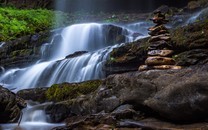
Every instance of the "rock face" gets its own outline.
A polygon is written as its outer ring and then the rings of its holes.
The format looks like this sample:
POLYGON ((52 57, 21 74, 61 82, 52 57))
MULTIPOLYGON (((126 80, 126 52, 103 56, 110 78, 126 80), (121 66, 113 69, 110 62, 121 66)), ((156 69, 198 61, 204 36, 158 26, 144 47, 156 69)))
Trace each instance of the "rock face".
POLYGON ((17 92, 17 96, 18 96, 25 100, 30 100, 38 102, 42 102, 40 103, 47 101, 45 92, 46 92, 48 88, 35 88, 33 89, 27 89, 21 90, 17 92))
POLYGON ((27 66, 27 65, 32 63, 38 59, 39 59, 41 55, 40 50, 40 46, 47 41, 48 41, 49 37, 50 34, 47 32, 45 33, 41 33, 34 35, 25 36, 15 40, 7 42, 6 41, 0 49, 0 65, 4 67, 4 68, 19 67, 27 66))
POLYGON ((26 107, 26 102, 25 104, 24 100, 19 97, 18 97, 13 93, 8 90, 9 89, 3 88, 1 85, 0 88, 0 94, 1 92, 0 99, 0 118, 1 116, 0 120, 0 123, 12 123, 17 122, 19 118, 21 113, 21 109, 25 107, 26 107))
POLYGON ((147 57, 147 52, 146 50, 147 46, 146 44, 148 39, 144 39, 137 41, 133 43, 127 44, 123 46, 113 49, 114 50, 110 53, 110 57, 106 63, 104 69, 107 75, 113 74, 126 72, 133 71, 137 70, 139 65, 145 64, 144 63, 144 62, 147 57))
MULTIPOLYGON (((89 95, 77 97, 77 98, 63 102, 56 103, 50 107, 55 107, 63 105, 65 106, 61 108, 67 108, 69 117, 66 121, 69 128, 76 128, 82 126, 88 127, 97 124, 106 124, 111 126, 120 127, 153 128, 168 128, 172 126, 178 128, 182 128, 176 125, 158 126, 146 121, 148 121, 147 115, 149 115, 176 122, 184 123, 202 120, 208 116, 208 111, 207 113, 208 106, 206 102, 208 101, 208 81, 205 79, 208 75, 208 64, 199 66, 195 66, 178 70, 152 70, 140 72, 132 72, 114 75, 109 76, 97 90, 89 95)), ((182 127, 188 127, 187 125, 182 127)))

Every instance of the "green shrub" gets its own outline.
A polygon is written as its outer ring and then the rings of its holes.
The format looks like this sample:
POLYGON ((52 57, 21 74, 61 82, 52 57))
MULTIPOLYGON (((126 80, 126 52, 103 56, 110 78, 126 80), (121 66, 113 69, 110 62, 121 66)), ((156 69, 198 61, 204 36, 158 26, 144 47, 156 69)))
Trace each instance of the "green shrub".
POLYGON ((49 29, 57 27, 64 26, 66 20, 63 19, 67 19, 67 15, 61 12, 57 12, 49 10, 43 9, 35 9, 27 10, 11 8, 6 8, 0 7, 0 41, 6 41, 14 39, 24 35, 33 34, 37 32, 43 31, 49 29), (58 17, 62 20, 57 21, 56 19, 55 21, 55 17, 58 17))

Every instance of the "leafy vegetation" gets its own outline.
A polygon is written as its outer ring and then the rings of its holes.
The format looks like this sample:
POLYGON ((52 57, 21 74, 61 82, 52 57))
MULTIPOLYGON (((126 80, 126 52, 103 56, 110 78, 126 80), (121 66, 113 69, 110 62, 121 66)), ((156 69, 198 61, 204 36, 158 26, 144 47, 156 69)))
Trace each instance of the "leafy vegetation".
POLYGON ((61 12, 56 12, 44 9, 35 9, 27 10, 11 8, 6 8, 0 7, 0 41, 6 41, 14 39, 21 36, 31 34, 53 28, 54 27, 59 27, 64 25, 66 20, 63 19, 67 19, 67 15, 61 12), (60 17, 58 18, 62 20, 57 21, 56 22, 55 17, 60 17))

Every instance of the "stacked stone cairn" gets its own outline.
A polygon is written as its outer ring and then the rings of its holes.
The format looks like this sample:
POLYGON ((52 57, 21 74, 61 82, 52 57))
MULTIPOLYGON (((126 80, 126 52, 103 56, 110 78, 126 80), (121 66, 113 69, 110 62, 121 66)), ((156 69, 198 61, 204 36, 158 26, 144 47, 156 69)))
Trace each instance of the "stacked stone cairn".
POLYGON ((170 34, 168 30, 164 25, 164 24, 168 23, 168 21, 165 17, 165 15, 160 12, 162 11, 155 11, 154 14, 154 16, 151 20, 156 24, 155 26, 148 29, 149 33, 151 36, 149 40, 150 45, 148 48, 148 57, 145 61, 145 65, 141 65, 139 68, 140 71, 155 69, 164 69, 162 70, 169 69, 179 69, 182 67, 180 66, 175 66, 175 62, 173 58, 171 58, 174 51, 169 48, 172 48, 170 34))

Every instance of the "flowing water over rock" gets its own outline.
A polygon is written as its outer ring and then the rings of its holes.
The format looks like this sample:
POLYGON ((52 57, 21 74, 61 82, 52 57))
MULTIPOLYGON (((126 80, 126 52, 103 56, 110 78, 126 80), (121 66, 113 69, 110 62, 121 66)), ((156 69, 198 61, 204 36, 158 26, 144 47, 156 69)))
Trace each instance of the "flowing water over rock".
POLYGON ((186 24, 194 23, 195 21, 199 20, 203 20, 204 18, 208 18, 208 8, 204 8, 206 9, 202 9, 202 10, 195 13, 187 20, 186 24))
MULTIPOLYGON (((105 78, 105 74, 102 70, 107 57, 109 53, 114 48, 122 44, 108 43, 113 41, 107 37, 111 30, 110 30, 106 24, 88 23, 90 24, 79 24, 70 26, 64 29, 61 34, 56 34, 55 36, 58 36, 58 40, 54 37, 51 43, 45 44, 42 48, 42 59, 36 64, 26 68, 18 69, 18 68, 7 71, 1 76, 0 81, 5 86, 16 91, 27 88, 51 86, 52 84, 66 82, 79 82, 89 80, 105 78), (64 58, 69 54, 76 52, 77 51, 88 51, 88 53, 82 55, 77 57, 71 58, 64 58)), ((139 25, 147 28, 143 24, 137 23, 139 24, 126 25, 127 28, 123 27, 116 27, 115 25, 109 25, 115 29, 122 30, 119 35, 125 35, 125 41, 132 41, 139 37, 144 37, 145 33, 141 34, 144 31, 136 32, 130 28, 137 27, 139 31, 139 25), (131 36, 135 33, 139 33, 139 35, 131 36)))
POLYGON ((50 120, 47 116, 44 110, 44 108, 45 106, 51 104, 49 103, 40 104, 32 102, 28 102, 28 107, 23 110, 22 120, 21 121, 19 126, 18 127, 18 123, 12 124, 2 124, 0 125, 3 130, 48 130, 53 128, 54 127, 58 126, 62 126, 65 124, 55 124, 47 123, 51 121, 50 120))

